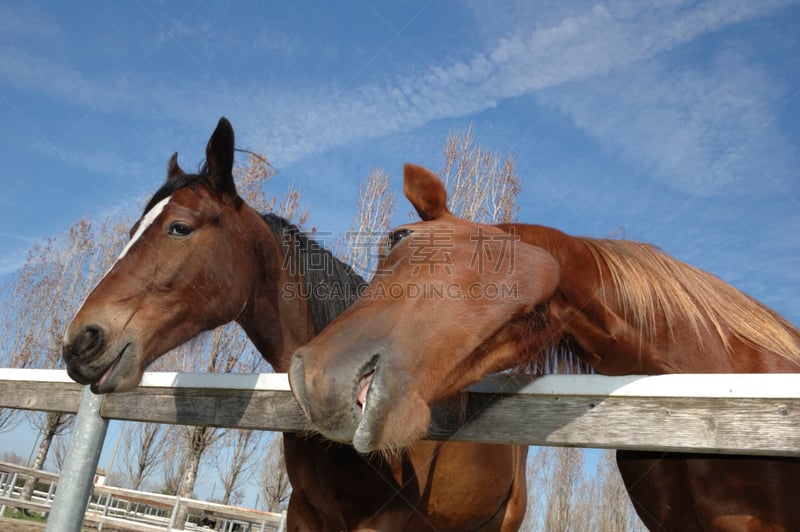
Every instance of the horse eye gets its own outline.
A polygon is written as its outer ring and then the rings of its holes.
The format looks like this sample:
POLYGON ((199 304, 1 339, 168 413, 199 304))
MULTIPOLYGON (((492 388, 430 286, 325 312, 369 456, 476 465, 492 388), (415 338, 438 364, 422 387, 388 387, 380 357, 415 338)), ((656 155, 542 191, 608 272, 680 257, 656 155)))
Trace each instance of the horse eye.
POLYGON ((401 241, 404 238, 409 235, 413 231, 407 229, 404 229, 391 232, 388 237, 386 248, 387 253, 393 249, 395 245, 401 241))
POLYGON ((187 224, 182 222, 173 222, 169 227, 167 233, 172 236, 184 237, 187 236, 193 232, 193 228, 187 224))

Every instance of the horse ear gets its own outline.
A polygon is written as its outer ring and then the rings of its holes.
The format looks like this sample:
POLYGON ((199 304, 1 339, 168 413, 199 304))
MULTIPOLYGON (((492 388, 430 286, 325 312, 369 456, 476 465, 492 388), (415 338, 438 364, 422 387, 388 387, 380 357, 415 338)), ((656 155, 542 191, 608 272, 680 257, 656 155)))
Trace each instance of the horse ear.
POLYGON ((235 193, 235 187, 232 174, 234 158, 234 131, 232 126, 226 118, 222 117, 219 122, 208 143, 206 150, 206 159, 209 177, 216 181, 217 188, 222 191, 226 191, 235 193))
POLYGON ((406 197, 412 204, 423 221, 433 220, 449 212, 446 205, 447 197, 445 186, 435 174, 423 167, 408 163, 404 164, 404 193, 406 197))
POLYGON ((167 181, 172 180, 180 176, 186 174, 180 167, 178 163, 178 154, 176 151, 171 157, 168 163, 167 174, 167 181))

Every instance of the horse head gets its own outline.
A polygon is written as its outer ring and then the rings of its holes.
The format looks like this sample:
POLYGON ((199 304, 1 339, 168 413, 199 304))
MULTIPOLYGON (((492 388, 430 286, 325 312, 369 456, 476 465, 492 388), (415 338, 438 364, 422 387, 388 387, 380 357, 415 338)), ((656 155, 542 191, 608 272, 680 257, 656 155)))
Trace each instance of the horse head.
POLYGON ((494 370, 503 369, 518 357, 511 329, 522 326, 534 309, 554 291, 560 277, 556 261, 543 249, 519 242, 513 234, 491 226, 461 220, 447 211, 445 186, 434 174, 423 168, 408 164, 404 168, 404 193, 424 221, 395 228, 389 235, 376 274, 366 294, 309 343, 294 353, 290 373, 292 388, 303 410, 325 437, 352 444, 360 452, 407 447, 425 435, 430 419, 429 405, 455 393, 494 370))
POLYGON ((248 251, 240 248, 228 229, 247 207, 237 194, 232 173, 234 154, 234 133, 230 123, 222 117, 207 146, 205 167, 197 174, 187 174, 179 167, 176 153, 169 161, 166 182, 148 203, 142 216, 130 230, 131 237, 114 264, 87 297, 68 327, 63 342, 63 356, 69 375, 80 384, 90 384, 96 393, 127 391, 138 384, 143 371, 154 359, 198 334, 237 318, 248 304, 248 287, 237 280, 247 274, 248 261, 241 259, 248 251))

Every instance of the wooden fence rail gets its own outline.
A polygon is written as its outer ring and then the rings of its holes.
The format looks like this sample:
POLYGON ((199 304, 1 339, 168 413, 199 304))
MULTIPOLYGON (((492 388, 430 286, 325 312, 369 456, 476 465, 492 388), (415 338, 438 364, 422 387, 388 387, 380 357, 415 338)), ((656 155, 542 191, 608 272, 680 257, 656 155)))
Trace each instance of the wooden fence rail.
MULTIPOLYGON (((490 378, 470 388, 460 399, 434 406, 431 438, 476 442, 737 454, 800 456, 800 374, 668 375, 652 377, 607 377, 595 375, 550 376, 529 380, 511 376, 490 378)), ((100 411, 102 418, 279 431, 305 431, 312 430, 291 395, 285 374, 228 375, 224 374, 146 373, 141 386, 131 392, 105 396, 100 411)), ((76 412, 82 388, 70 380, 64 371, 0 369, 0 407, 76 412)))

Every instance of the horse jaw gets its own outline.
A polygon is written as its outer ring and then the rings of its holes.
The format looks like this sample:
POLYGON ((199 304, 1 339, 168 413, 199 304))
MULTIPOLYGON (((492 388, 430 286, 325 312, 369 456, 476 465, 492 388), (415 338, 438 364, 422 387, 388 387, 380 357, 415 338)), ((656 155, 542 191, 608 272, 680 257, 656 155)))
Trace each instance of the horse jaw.
POLYGON ((336 376, 331 378, 331 371, 323 372, 308 371, 304 366, 304 347, 299 348, 293 356, 289 374, 292 391, 302 410, 323 436, 333 441, 352 445, 360 453, 388 451, 409 447, 425 436, 430 420, 430 411, 426 400, 401 378, 396 378, 395 372, 388 364, 384 364, 380 353, 386 351, 386 346, 378 343, 358 354, 346 358, 346 363, 335 367, 336 376), (306 389, 313 390, 313 397, 308 397, 306 389))

